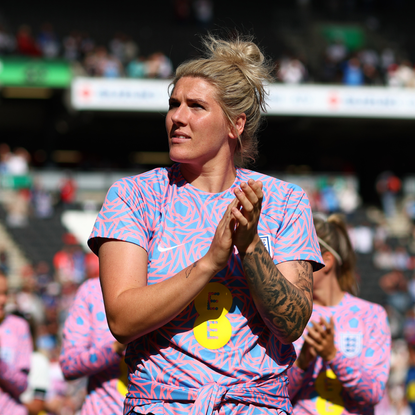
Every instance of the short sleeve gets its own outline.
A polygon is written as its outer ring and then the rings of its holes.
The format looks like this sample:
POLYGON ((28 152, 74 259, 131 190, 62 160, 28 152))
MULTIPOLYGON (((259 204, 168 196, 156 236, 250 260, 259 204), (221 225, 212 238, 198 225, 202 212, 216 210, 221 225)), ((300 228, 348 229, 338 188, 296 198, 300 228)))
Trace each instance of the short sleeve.
POLYGON ((304 191, 298 186, 285 184, 287 187, 285 195, 278 201, 280 212, 280 222, 276 237, 274 248, 274 261, 277 263, 296 260, 306 260, 311 262, 313 266, 313 271, 316 271, 324 266, 318 241, 314 225, 312 212, 308 198, 304 191))
POLYGON ((98 250, 97 238, 105 238, 131 242, 140 246, 148 251, 148 242, 150 238, 150 232, 151 226, 149 222, 148 207, 152 205, 151 200, 151 194, 145 192, 145 186, 140 185, 139 176, 134 176, 121 179, 114 183, 109 190, 99 213, 88 241, 88 245, 96 255, 98 250))

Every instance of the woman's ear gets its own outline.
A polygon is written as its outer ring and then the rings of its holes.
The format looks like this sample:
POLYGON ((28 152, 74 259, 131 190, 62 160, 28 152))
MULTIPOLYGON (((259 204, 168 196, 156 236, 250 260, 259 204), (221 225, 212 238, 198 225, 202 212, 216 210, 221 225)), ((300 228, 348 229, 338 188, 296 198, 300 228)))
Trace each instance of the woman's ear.
POLYGON ((336 259, 335 258, 329 251, 327 251, 321 256, 323 256, 323 260, 325 264, 325 267, 323 268, 324 272, 328 274, 335 266, 336 259))
POLYGON ((242 112, 237 118, 235 122, 235 127, 231 126, 229 133, 229 137, 233 139, 235 139, 243 133, 246 121, 246 114, 242 112))

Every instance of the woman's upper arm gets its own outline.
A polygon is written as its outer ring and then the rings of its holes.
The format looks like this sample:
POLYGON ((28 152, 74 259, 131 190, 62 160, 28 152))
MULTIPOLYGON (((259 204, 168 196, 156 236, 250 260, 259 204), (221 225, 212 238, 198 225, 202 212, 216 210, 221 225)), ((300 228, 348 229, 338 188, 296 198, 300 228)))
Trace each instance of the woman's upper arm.
POLYGON ((285 278, 294 285, 300 288, 306 289, 307 291, 312 289, 313 281, 313 268, 311 263, 308 261, 301 260, 303 261, 288 261, 280 263, 277 266, 278 269, 285 278))
POLYGON ((99 249, 99 255, 100 277, 106 309, 110 311, 113 304, 121 293, 129 289, 141 287, 147 285, 147 274, 148 256, 146 251, 141 247, 133 243, 111 239, 103 241, 99 249))

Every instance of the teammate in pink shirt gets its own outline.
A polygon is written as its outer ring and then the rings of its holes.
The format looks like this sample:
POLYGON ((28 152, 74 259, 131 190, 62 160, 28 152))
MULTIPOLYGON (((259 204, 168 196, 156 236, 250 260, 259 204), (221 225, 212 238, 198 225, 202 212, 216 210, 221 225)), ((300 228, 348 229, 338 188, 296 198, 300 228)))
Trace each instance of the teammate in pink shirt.
POLYGON ((115 337, 128 345, 126 359, 129 369, 129 384, 124 413, 178 415, 220 414, 273 415, 291 411, 286 372, 296 358, 292 342, 300 336, 312 312, 312 272, 323 265, 314 229, 309 202, 304 192, 297 186, 236 166, 255 156, 257 150, 255 137, 265 105, 265 82, 270 80, 271 69, 256 44, 238 37, 228 42, 209 36, 205 43, 208 52, 205 57, 186 62, 178 68, 171 89, 166 124, 171 159, 176 163, 170 168, 161 168, 116 182, 109 191, 89 240, 90 248, 99 255, 102 287, 109 325, 115 337))
POLYGON ((5 310, 5 306, 7 302, 8 284, 6 276, 0 272, 0 413, 3 415, 27 415, 27 409, 20 400, 20 395, 26 390, 28 383, 28 375, 30 368, 30 358, 33 348, 32 340, 28 323, 23 318, 13 315, 6 315, 5 310))
POLYGON ((332 215, 325 219, 316 215, 314 221, 324 261, 326 266, 314 274, 314 304, 313 313, 308 326, 303 335, 295 344, 298 355, 297 361, 289 371, 289 389, 294 408, 294 414, 344 415, 349 414, 373 414, 375 405, 380 401, 384 393, 389 371, 391 337, 385 310, 379 305, 360 299, 353 295, 356 291, 356 285, 354 264, 355 260, 345 223, 340 215, 332 215))
POLYGON ((62 371, 66 379, 71 380, 88 376, 87 395, 81 410, 80 415, 122 415, 125 395, 127 391, 127 368, 124 362, 124 354, 125 346, 114 339, 109 330, 107 323, 99 278, 96 277, 85 281, 79 288, 64 325, 62 350, 60 357, 60 363, 62 371))

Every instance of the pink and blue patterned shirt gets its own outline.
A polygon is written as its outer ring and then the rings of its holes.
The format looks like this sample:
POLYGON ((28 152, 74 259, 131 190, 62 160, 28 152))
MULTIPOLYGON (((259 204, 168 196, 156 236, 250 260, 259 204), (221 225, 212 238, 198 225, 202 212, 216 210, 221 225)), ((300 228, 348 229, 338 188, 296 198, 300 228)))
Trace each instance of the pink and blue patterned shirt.
MULTIPOLYGON (((171 414, 185 414, 213 413, 220 408, 222 413, 230 413, 232 405, 244 403, 249 410, 237 413, 267 414, 292 411, 288 395, 286 371, 295 359, 294 346, 281 344, 264 323, 255 306, 247 284, 240 259, 235 248, 226 268, 217 274, 194 301, 169 323, 129 344, 126 359, 130 370, 129 387, 125 405, 125 413, 133 409, 138 413, 171 414)), ((187 183, 181 174, 179 163, 169 168, 158 168, 140 175, 119 180, 110 188, 89 240, 90 247, 96 254, 96 238, 111 238, 137 244, 148 252, 147 284, 155 284, 171 277, 199 259, 208 251, 217 226, 228 205, 235 198, 233 189, 250 179, 262 180, 264 195, 258 233, 275 263, 294 260, 308 260, 317 269, 323 264, 314 228, 309 202, 304 192, 299 187, 262 174, 239 168, 234 184, 226 191, 216 194, 204 192, 187 183)))
POLYGON ((81 410, 81 415, 122 415, 125 395, 127 391, 127 368, 122 357, 113 350, 112 345, 115 340, 110 332, 107 322, 99 278, 87 279, 79 288, 63 327, 63 342, 59 361, 63 373, 66 379, 71 380, 88 376, 87 395, 81 410))
MULTIPOLYGON (((335 344, 338 351, 334 359, 326 363, 319 356, 305 372, 294 365, 289 371, 289 391, 294 407, 294 414, 344 415, 353 414, 369 415, 374 413, 374 407, 383 397, 387 380, 389 375, 390 359, 391 336, 385 310, 380 305, 363 300, 346 293, 340 303, 333 307, 326 307, 315 305, 310 321, 319 321, 320 316, 328 320, 333 316, 335 327, 335 344)), ((296 351, 300 351, 304 341, 302 337, 295 343, 296 351)))
POLYGON ((30 368, 30 359, 33 348, 32 339, 28 323, 22 318, 14 315, 8 315, 0 324, 0 411, 2 415, 27 415, 27 409, 20 400, 20 396, 26 389, 28 385, 28 375, 30 368))

